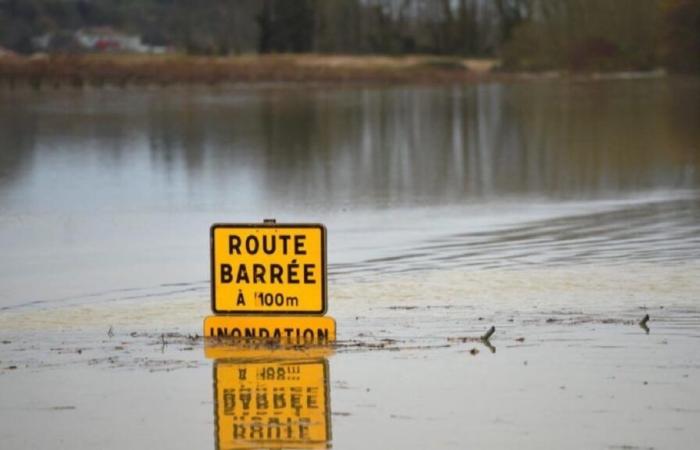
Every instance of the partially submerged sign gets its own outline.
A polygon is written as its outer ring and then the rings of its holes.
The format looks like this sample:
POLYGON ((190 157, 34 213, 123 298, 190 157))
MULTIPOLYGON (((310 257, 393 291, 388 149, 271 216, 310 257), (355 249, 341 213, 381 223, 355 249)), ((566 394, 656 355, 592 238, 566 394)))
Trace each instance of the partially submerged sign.
POLYGON ((212 339, 205 339, 204 355, 209 359, 218 360, 229 360, 233 359, 244 360, 248 362, 262 361, 269 362, 275 361, 304 360, 315 358, 326 358, 334 355, 334 350, 331 346, 325 345, 275 345, 270 342, 260 341, 255 342, 247 341, 237 343, 226 340, 212 339))
POLYGON ((212 309, 215 313, 259 314, 326 314, 326 230, 322 224, 272 224, 216 224, 211 227, 211 253, 212 309))
POLYGON ((335 321, 332 317, 300 316, 291 317, 277 316, 207 316, 204 321, 204 337, 228 337, 236 339, 259 340, 273 340, 293 345, 302 344, 324 344, 335 341, 336 335, 336 328, 335 321))
POLYGON ((329 397, 328 367, 325 359, 305 361, 261 362, 216 361, 214 367, 214 393, 216 434, 216 448, 327 448, 327 443, 331 439, 329 397))

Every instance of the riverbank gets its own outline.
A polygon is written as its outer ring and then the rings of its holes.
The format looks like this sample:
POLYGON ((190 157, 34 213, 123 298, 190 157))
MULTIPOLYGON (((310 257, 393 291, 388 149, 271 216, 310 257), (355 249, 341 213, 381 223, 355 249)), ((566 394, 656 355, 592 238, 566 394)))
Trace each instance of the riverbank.
POLYGON ((80 56, 44 56, 1 58, 0 63, 0 79, 2 83, 12 86, 27 84, 35 88, 69 86, 76 87, 91 86, 166 85, 191 84, 215 85, 231 83, 274 83, 281 82, 304 83, 363 83, 470 82, 502 78, 507 75, 493 73, 494 61, 480 61, 428 56, 395 58, 374 56, 367 57, 298 55, 241 56, 237 57, 205 57, 176 55, 158 56, 118 55, 84 55, 80 56))
POLYGON ((256 55, 230 57, 208 57, 177 55, 154 56, 150 55, 36 55, 30 57, 8 56, 0 58, 0 84, 11 88, 28 86, 34 89, 70 87, 105 87, 193 85, 258 84, 280 83, 385 84, 422 84, 503 82, 520 80, 547 79, 569 76, 581 79, 659 77, 666 73, 662 70, 638 73, 595 74, 567 74, 560 72, 525 73, 498 71, 499 61, 494 59, 466 59, 440 56, 420 55, 398 57, 378 56, 256 55))

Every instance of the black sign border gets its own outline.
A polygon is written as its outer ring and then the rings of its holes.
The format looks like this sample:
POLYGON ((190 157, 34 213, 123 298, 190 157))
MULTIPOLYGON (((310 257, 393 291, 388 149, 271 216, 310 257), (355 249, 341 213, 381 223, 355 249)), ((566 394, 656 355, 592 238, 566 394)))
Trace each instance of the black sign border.
POLYGON ((211 309, 214 314, 231 315, 261 315, 265 316, 280 315, 303 315, 324 316, 327 312, 327 231, 325 225, 318 223, 305 223, 299 224, 285 223, 281 224, 275 223, 245 223, 241 224, 225 223, 216 223, 210 226, 210 260, 211 298, 211 309), (279 311, 257 310, 238 311, 228 310, 218 310, 216 307, 216 284, 215 279, 216 275, 215 264, 214 234, 216 229, 230 229, 233 228, 313 228, 320 229, 321 233, 322 297, 322 302, 321 309, 317 311, 279 311))

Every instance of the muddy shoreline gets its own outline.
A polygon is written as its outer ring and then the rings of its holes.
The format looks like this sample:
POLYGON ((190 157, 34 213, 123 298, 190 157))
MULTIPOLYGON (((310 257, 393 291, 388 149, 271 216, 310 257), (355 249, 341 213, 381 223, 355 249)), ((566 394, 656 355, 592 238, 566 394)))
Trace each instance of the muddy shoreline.
POLYGON ((237 419, 224 411, 232 405, 224 398, 232 390, 252 388, 258 397, 284 385, 264 379, 254 384, 236 380, 239 373, 307 373, 301 381, 289 382, 316 394, 313 405, 324 405, 309 428, 316 431, 318 442, 304 442, 293 436, 287 444, 308 448, 460 448, 464 446, 538 448, 550 445, 569 448, 684 448, 699 438, 694 423, 699 412, 697 348, 699 311, 676 307, 624 308, 616 313, 594 314, 557 310, 513 312, 514 320, 506 315, 481 317, 480 313, 458 312, 458 328, 450 321, 445 332, 424 317, 427 308, 389 309, 392 305, 378 309, 373 317, 338 316, 342 339, 332 346, 287 349, 277 348, 256 354, 261 348, 237 347, 228 358, 212 360, 204 357, 205 340, 186 331, 150 332, 117 327, 106 330, 88 327, 80 331, 2 332, 0 383, 4 393, 0 438, 10 448, 40 448, 52 442, 62 448, 148 448, 152 443, 154 430, 158 430, 158 443, 173 448, 202 447, 217 448, 271 446, 264 440, 231 440, 235 430, 249 430, 256 416, 237 419), (651 313, 649 334, 636 324, 638 316, 651 313), (490 322, 496 323, 496 331, 486 343, 481 338, 490 322), (32 433, 31 423, 41 423, 42 433, 32 433), (115 426, 129 429, 129 433, 115 433, 115 426))
POLYGON ((700 266, 690 263, 662 268, 653 264, 631 266, 622 274, 607 267, 570 267, 492 271, 424 271, 419 280, 401 273, 363 281, 346 276, 331 283, 329 313, 337 322, 339 340, 330 346, 281 346, 268 342, 235 343, 202 339, 202 319, 210 313, 206 289, 152 297, 108 298, 98 302, 56 303, 6 309, 0 316, 0 382, 4 401, 0 412, 0 440, 9 448, 41 448, 53 444, 63 448, 148 448, 157 445, 172 448, 278 447, 264 441, 233 439, 235 431, 249 433, 272 415, 248 415, 235 420, 230 393, 252 388, 261 396, 285 387, 309 392, 314 420, 307 429, 317 440, 286 443, 301 448, 512 448, 687 448, 700 438, 695 423, 700 412, 699 311, 696 304, 700 266), (279 373, 299 376, 286 382, 267 378, 279 373), (219 359, 206 355, 209 346, 219 347, 219 359), (238 380, 242 373, 259 378, 238 380), (638 324, 647 315, 646 329, 638 324))

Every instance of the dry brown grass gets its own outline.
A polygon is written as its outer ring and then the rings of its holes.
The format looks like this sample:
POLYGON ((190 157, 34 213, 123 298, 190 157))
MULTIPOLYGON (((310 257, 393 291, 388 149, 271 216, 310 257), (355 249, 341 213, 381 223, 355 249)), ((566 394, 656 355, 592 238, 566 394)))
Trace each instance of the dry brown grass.
POLYGON ((494 62, 425 56, 388 57, 380 56, 256 55, 219 58, 175 55, 160 56, 142 55, 66 55, 62 56, 45 56, 0 58, 0 81, 13 86, 26 83, 38 89, 45 85, 81 87, 85 85, 101 86, 106 85, 124 86, 133 85, 207 84, 278 82, 307 83, 416 83, 473 82, 500 76, 490 72, 494 62))

